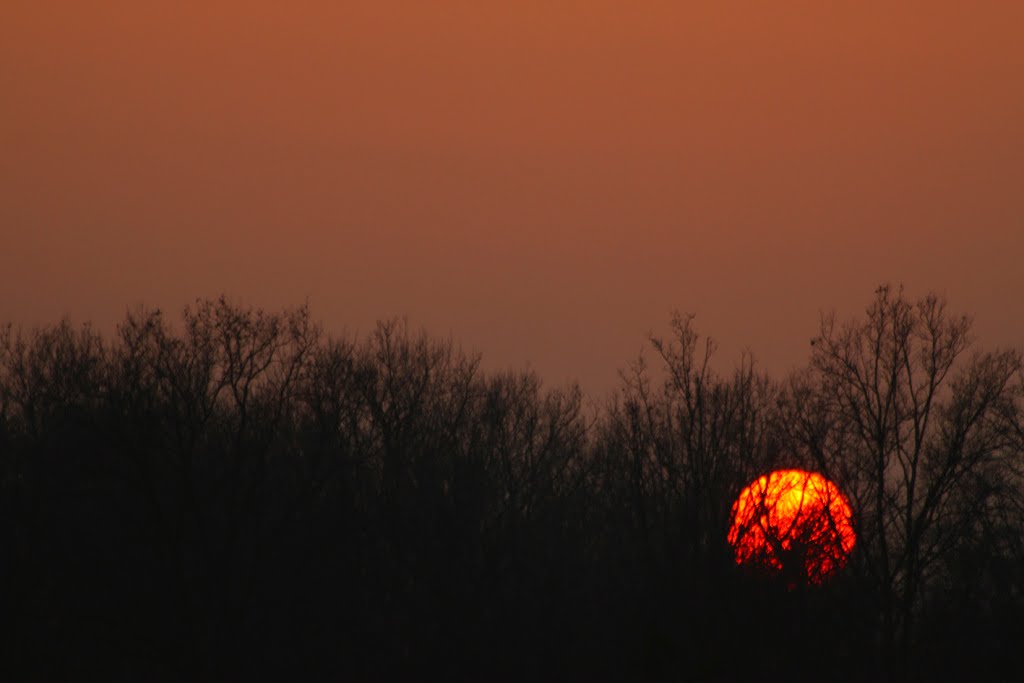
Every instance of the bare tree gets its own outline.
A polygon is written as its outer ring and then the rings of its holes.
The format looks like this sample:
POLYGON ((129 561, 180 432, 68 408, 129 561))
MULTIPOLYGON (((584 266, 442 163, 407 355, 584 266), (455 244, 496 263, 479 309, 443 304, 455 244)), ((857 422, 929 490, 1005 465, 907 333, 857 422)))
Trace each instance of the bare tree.
POLYGON ((973 477, 998 478, 1011 461, 1012 413, 1021 393, 1013 381, 1022 366, 1017 350, 966 354, 971 344, 969 318, 949 314, 945 301, 934 294, 909 302, 901 290, 879 287, 864 319, 840 324, 832 313, 822 317, 820 333, 813 341, 811 370, 791 379, 786 396, 792 412, 783 420, 793 438, 827 475, 838 480, 859 511, 858 536, 865 570, 879 590, 882 652, 887 657, 898 653, 905 664, 913 640, 915 616, 921 595, 943 556, 966 538, 961 513, 973 477))
POLYGON ((746 353, 730 376, 722 376, 712 369, 711 362, 716 349, 716 342, 697 333, 692 316, 675 315, 671 320, 672 334, 668 339, 652 337, 650 341, 659 358, 664 379, 657 388, 642 357, 623 377, 622 395, 612 402, 605 420, 600 424, 595 446, 610 458, 624 458, 609 480, 609 486, 627 486, 630 507, 649 562, 655 561, 652 543, 685 554, 687 564, 721 561, 729 525, 729 506, 741 487, 777 456, 772 427, 776 385, 756 369, 753 357, 746 353))

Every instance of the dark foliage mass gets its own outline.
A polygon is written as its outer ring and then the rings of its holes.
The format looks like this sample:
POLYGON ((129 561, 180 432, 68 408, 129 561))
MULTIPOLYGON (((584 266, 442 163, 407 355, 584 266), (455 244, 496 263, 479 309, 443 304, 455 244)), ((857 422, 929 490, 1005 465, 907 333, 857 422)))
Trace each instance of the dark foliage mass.
POLYGON ((600 404, 585 402, 576 387, 548 390, 533 373, 483 373, 477 359, 395 321, 382 323, 366 338, 326 338, 305 309, 268 313, 220 301, 201 301, 173 321, 148 310, 129 314, 112 340, 66 322, 30 332, 0 331, 0 676, 6 680, 170 681, 175 680, 737 680, 758 676, 829 680, 976 679, 1006 666, 1019 670, 1024 632, 1024 385, 1018 351, 974 351, 967 319, 953 316, 936 296, 910 302, 901 292, 883 286, 859 320, 823 319, 806 368, 780 381, 764 376, 746 356, 730 374, 711 370, 712 343, 697 334, 689 317, 677 316, 668 339, 652 339, 651 369, 640 359, 623 372, 620 390, 600 404), (756 476, 781 466, 818 470, 843 488, 855 509, 858 543, 845 570, 823 586, 796 587, 736 566, 726 540, 734 496, 756 476))

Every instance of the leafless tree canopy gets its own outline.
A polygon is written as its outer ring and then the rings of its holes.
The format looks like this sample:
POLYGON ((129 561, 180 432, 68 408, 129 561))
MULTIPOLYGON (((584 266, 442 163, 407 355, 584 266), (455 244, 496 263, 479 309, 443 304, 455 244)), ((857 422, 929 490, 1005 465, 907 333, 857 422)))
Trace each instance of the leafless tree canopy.
POLYGON ((112 339, 66 321, 33 331, 0 327, 0 608, 4 625, 0 668, 9 680, 310 680, 418 678, 736 680, 751 675, 879 680, 981 672, 1012 662, 1024 629, 1024 382, 1020 350, 978 350, 967 318, 954 314, 937 295, 910 301, 901 290, 882 286, 863 315, 847 320, 824 315, 804 369, 774 380, 760 371, 749 353, 729 372, 716 371, 715 343, 699 334, 693 316, 675 315, 668 338, 651 338, 650 352, 628 366, 613 397, 586 401, 577 387, 546 388, 534 373, 487 373, 452 341, 432 339, 399 320, 383 322, 365 336, 327 337, 305 307, 270 313, 221 300, 199 301, 172 319, 151 309, 130 312, 112 339), (791 468, 816 471, 837 483, 851 504, 857 542, 843 569, 817 585, 739 567, 728 540, 733 504, 742 489, 767 471, 791 468))

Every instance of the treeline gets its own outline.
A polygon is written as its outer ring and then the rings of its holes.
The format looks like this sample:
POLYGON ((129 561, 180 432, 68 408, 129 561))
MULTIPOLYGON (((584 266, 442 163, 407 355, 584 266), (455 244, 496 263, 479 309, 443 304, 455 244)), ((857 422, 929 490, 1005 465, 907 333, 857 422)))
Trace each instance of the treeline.
POLYGON ((66 322, 28 332, 7 327, 0 339, 0 672, 6 680, 366 680, 444 678, 456 680, 733 680, 761 674, 801 679, 882 680, 974 677, 1020 663, 1024 631, 1024 378, 1019 350, 976 351, 967 318, 953 316, 937 296, 909 301, 901 291, 881 287, 863 316, 844 323, 825 316, 805 369, 780 380, 769 378, 747 356, 727 375, 712 371, 713 344, 684 316, 674 317, 669 338, 651 340, 652 369, 641 359, 622 372, 621 388, 598 404, 587 403, 577 387, 546 389, 533 373, 484 373, 477 358, 392 320, 365 337, 328 338, 304 308, 268 314, 222 300, 198 302, 173 321, 156 310, 130 313, 112 340, 66 322), (736 566, 726 541, 732 501, 758 475, 784 466, 818 470, 841 486, 855 508, 858 541, 847 568, 825 586, 798 588, 736 566))

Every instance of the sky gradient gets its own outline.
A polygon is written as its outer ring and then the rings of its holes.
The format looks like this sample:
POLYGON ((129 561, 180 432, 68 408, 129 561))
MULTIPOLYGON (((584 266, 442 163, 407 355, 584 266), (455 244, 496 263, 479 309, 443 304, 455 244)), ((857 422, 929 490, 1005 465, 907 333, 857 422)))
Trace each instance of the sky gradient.
POLYGON ((980 344, 1024 346, 1024 2, 985 3, 625 2, 53 2, 9 0, 0 14, 0 319, 28 326, 69 316, 110 331, 128 308, 141 303, 176 311, 196 298, 225 294, 245 303, 274 308, 306 301, 330 331, 367 332, 378 319, 398 315, 483 354, 487 368, 534 368, 553 384, 575 377, 594 394, 609 390, 650 331, 662 331, 672 309, 696 313, 698 327, 720 340, 727 365, 747 346, 775 374, 803 363, 821 309, 856 315, 881 281, 904 282, 912 295, 936 289, 959 311, 973 314, 980 344))

